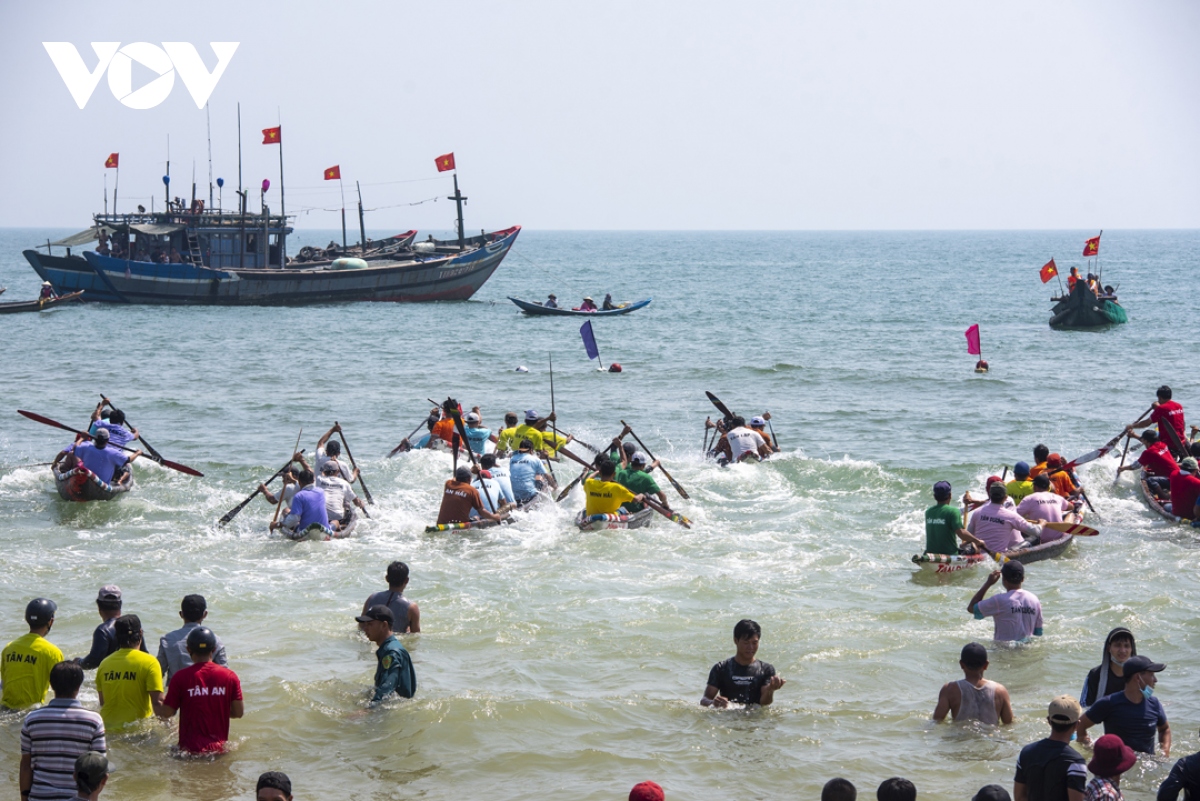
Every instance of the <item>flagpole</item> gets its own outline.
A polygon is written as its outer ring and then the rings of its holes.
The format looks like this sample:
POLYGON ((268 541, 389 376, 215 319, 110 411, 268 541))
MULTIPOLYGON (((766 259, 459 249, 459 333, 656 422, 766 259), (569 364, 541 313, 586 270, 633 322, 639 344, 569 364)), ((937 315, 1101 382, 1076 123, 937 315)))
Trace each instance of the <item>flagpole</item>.
POLYGON ((211 125, 208 101, 205 105, 206 117, 207 140, 208 152, 208 168, 209 190, 209 195, 208 206, 210 212, 213 207, 213 182, 212 163, 211 140, 211 125))
POLYGON ((341 200, 342 202, 341 215, 343 238, 343 253, 345 253, 347 249, 346 216, 345 211, 344 188, 343 180, 340 175, 340 164, 339 166, 339 186, 341 190, 341 200))
MULTIPOLYGON (((243 186, 242 163, 242 143, 241 130, 240 101, 237 105, 238 150, 238 191, 239 197, 242 197, 243 186)), ((244 204, 243 202, 242 211, 244 216, 244 204)))
POLYGON ((108 211, 108 205, 107 182, 107 170, 105 170, 104 175, 104 212, 107 217, 108 211))
MULTIPOLYGON (((283 165, 282 146, 281 125, 280 123, 279 148, 280 176, 281 211, 282 225, 286 228, 286 210, 284 198, 284 188, 283 165)), ((277 121, 279 121, 279 114, 277 108, 277 121)))
POLYGON ((118 158, 118 163, 115 169, 114 189, 113 198, 113 215, 117 215, 117 193, 119 182, 119 156, 118 158))

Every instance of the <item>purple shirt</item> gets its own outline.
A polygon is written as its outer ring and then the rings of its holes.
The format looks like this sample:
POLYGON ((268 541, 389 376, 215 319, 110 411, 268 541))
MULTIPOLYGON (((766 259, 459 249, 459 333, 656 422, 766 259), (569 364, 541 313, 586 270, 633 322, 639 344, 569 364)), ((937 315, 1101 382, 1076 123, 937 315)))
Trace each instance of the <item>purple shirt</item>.
POLYGON ((1022 589, 1014 589, 985 598, 976 605, 977 615, 983 617, 994 617, 994 639, 998 641, 1023 641, 1035 636, 1043 627, 1042 611, 1039 600, 1034 594, 1022 589))
POLYGON ((110 484, 116 469, 124 465, 128 460, 128 455, 124 452, 107 446, 102 449, 96 448, 94 444, 89 442, 74 446, 71 449, 82 462, 84 466, 106 484, 110 484))
POLYGON ((299 518, 294 527, 295 531, 302 531, 312 524, 317 523, 325 527, 329 526, 325 494, 313 485, 308 485, 296 493, 292 498, 289 510, 288 521, 294 518, 299 518))
MULTIPOLYGON (((1046 520, 1048 522, 1063 522, 1063 512, 1071 511, 1074 507, 1071 502, 1051 491, 1033 493, 1025 497, 1017 507, 1016 511, 1021 517, 1046 520)), ((1065 537, 1065 533, 1049 528, 1043 528, 1041 539, 1042 544, 1065 537)))
POLYGON ((1020 545, 1024 540, 1017 531, 1033 534, 1040 532, 1040 527, 1024 520, 1015 510, 990 502, 977 510, 971 515, 967 530, 984 542, 989 550, 1003 552, 1020 545))

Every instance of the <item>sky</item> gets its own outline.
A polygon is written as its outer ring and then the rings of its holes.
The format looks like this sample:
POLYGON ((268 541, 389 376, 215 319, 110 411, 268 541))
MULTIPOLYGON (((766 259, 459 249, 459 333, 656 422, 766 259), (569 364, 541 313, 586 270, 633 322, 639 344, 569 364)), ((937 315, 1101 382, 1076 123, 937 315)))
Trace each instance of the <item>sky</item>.
MULTIPOLYGON (((453 151, 470 229, 653 230, 1103 229, 1200 228, 1200 2, 1034 2, 752 0, 737 4, 693 0, 577 3, 558 0, 242 3, 208 0, 204 3, 3 3, 0 7, 0 152, 6 155, 0 186, 0 227, 85 227, 111 196, 117 173, 102 166, 110 152, 120 152, 118 211, 162 203, 168 154, 174 195, 209 194, 209 124, 214 178, 225 178, 222 206, 236 207, 240 102, 243 182, 256 209, 263 178, 272 182, 265 202, 279 210, 280 147, 262 145, 262 128, 282 125, 286 209, 299 229, 340 226, 341 186, 322 179, 325 168, 340 165, 353 228, 358 181, 371 229, 449 230, 453 224, 452 173, 437 173, 434 158, 453 151), (171 93, 153 109, 128 108, 110 90, 111 66, 80 110, 42 42, 71 42, 89 71, 99 63, 89 43, 98 42, 192 43, 209 71, 218 63, 210 42, 239 43, 203 110, 196 106, 176 67, 171 93)), ((158 76, 134 59, 132 90, 158 76)))

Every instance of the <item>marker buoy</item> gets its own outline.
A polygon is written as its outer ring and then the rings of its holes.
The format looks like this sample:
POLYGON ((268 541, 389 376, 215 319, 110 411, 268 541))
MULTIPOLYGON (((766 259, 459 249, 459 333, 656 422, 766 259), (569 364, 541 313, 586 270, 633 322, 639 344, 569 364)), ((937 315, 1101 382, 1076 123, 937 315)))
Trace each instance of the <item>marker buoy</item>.
POLYGON ((608 372, 613 373, 619 373, 623 371, 622 366, 618 363, 612 363, 608 369, 608 372))
POLYGON ((987 361, 981 359, 976 363, 975 368, 975 372, 980 373, 987 373, 989 370, 989 366, 987 361))
POLYGON ((522 373, 528 373, 528 368, 522 364, 515 368, 515 372, 522 373))

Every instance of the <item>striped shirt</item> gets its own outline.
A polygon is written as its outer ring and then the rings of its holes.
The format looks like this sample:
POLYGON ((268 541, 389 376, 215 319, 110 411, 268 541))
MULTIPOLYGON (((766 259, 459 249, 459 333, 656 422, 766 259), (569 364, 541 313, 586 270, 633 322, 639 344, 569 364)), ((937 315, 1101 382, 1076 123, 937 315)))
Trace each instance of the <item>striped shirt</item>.
POLYGON ((54 698, 45 706, 29 713, 24 720, 21 731, 21 753, 30 755, 32 767, 32 783, 29 801, 67 801, 76 797, 76 786, 73 773, 77 757, 88 751, 106 752, 105 727, 99 714, 83 708, 79 700, 54 698))

